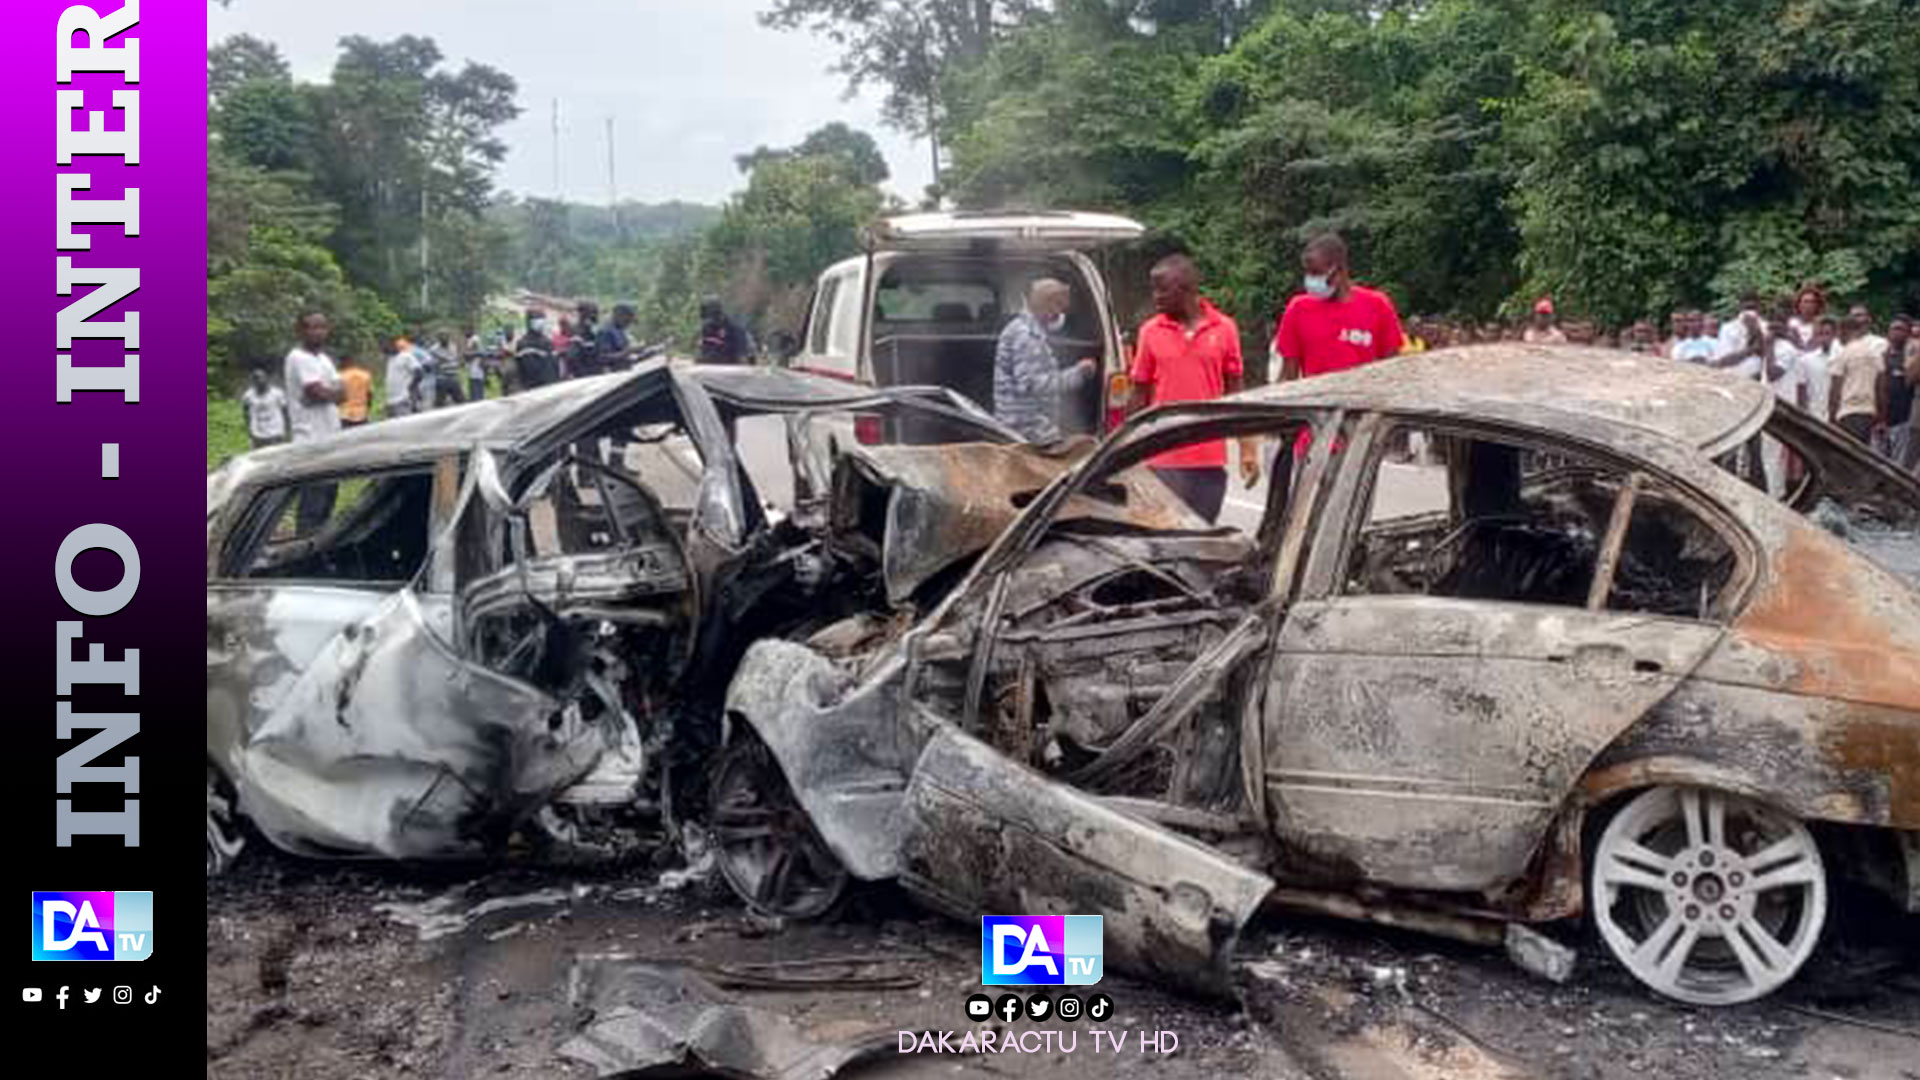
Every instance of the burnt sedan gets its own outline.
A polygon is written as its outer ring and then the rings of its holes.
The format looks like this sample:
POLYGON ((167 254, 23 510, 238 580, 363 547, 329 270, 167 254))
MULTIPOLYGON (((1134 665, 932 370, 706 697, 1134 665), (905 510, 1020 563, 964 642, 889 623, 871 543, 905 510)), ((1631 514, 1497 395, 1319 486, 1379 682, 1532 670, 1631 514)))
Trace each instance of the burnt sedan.
MULTIPOLYGON (((516 835, 569 854, 617 855, 649 841, 679 838, 678 822, 697 809, 718 735, 718 698, 747 641, 895 606, 872 587, 882 546, 830 528, 833 443, 863 417, 936 419, 970 433, 973 454, 1019 454, 1007 429, 948 391, 906 388, 878 392, 793 372, 653 363, 632 370, 382 423, 315 442, 240 456, 208 476, 207 873, 219 872, 240 848, 242 819, 279 848, 308 856, 451 857, 497 853, 516 835), (760 425, 762 461, 749 460, 732 432, 760 425)), ((1036 457, 1035 490, 1065 467, 1036 457)))
POLYGON ((726 700, 729 735, 711 817, 724 871, 750 905, 796 916, 823 910, 844 879, 893 880, 934 908, 955 914, 1102 914, 1111 963, 1203 991, 1222 989, 1239 931, 1264 906, 1325 911, 1497 942, 1520 926, 1589 914, 1612 956, 1654 991, 1691 1003, 1728 1004, 1759 998, 1788 982, 1820 942, 1842 874, 1876 885, 1909 913, 1920 911, 1920 585, 1892 567, 1914 568, 1920 487, 1830 427, 1777 402, 1766 387, 1695 367, 1608 351, 1492 346, 1445 351, 1136 417, 1035 498, 925 619, 880 635, 831 626, 810 638, 757 642, 739 666, 726 700), (1154 457, 1186 444, 1253 436, 1277 448, 1281 474, 1235 528, 1143 523, 1123 511, 1151 489, 1154 457), (1784 503, 1719 466, 1773 439, 1788 447, 1793 482, 1784 503))

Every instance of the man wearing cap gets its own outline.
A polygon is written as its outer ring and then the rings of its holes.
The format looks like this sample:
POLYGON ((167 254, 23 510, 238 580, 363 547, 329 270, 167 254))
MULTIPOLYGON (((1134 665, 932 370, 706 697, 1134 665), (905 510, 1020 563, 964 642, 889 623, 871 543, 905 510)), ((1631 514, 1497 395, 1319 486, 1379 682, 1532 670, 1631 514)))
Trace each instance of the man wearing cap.
POLYGON ((576 305, 575 322, 576 332, 564 356, 564 376, 570 378, 586 377, 605 373, 607 366, 599 351, 598 306, 592 301, 581 301, 576 305))
POLYGON ((750 361, 753 354, 752 337, 740 323, 724 311, 721 300, 716 296, 709 296, 702 301, 700 307, 701 324, 698 343, 699 362, 737 364, 750 361))
POLYGON ((1558 345, 1568 343, 1567 335, 1556 325, 1555 309, 1552 300, 1547 297, 1541 297, 1534 306, 1531 321, 1522 334, 1522 342, 1529 344, 1558 345))

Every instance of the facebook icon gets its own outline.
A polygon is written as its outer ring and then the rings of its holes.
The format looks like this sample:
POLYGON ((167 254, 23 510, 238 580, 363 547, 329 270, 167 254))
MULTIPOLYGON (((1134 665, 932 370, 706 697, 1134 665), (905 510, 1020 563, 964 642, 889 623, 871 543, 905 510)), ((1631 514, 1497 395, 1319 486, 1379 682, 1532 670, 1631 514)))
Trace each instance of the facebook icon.
POLYGON ((1104 942, 1102 916, 983 916, 982 921, 982 983, 989 985, 1087 985, 1099 982, 1103 972, 1104 942))

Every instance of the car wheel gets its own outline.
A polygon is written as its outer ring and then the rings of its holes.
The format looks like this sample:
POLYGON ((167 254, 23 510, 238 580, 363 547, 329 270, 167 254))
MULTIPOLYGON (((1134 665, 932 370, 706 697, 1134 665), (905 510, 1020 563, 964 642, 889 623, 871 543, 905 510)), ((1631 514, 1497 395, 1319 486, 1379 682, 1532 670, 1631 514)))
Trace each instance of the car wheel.
POLYGON ((1819 849, 1804 823, 1754 800, 1713 790, 1661 786, 1634 797, 1611 819, 1593 850, 1589 896, 1597 929, 1615 958, 1643 983, 1665 996, 1697 1005, 1731 1005, 1763 997, 1791 980, 1815 949, 1824 927, 1828 908, 1828 882, 1819 849))
POLYGON ((209 763, 207 767, 207 804, 206 873, 209 878, 219 875, 229 867, 244 845, 244 839, 236 823, 232 803, 227 794, 227 787, 218 771, 209 763))
POLYGON ((723 749, 713 781, 709 829, 721 874, 749 908, 763 915, 809 920, 825 914, 842 898, 850 878, 842 862, 826 847, 765 745, 747 732, 723 749))

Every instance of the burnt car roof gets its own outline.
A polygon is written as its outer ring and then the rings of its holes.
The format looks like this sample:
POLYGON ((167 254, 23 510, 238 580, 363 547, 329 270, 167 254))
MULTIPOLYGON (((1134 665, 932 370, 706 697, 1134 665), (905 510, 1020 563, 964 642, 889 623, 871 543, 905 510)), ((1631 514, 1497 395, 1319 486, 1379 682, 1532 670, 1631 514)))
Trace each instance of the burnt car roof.
POLYGON ((1476 416, 1506 414, 1521 407, 1627 425, 1656 432, 1716 455, 1748 437, 1764 423, 1775 401, 1771 390, 1760 383, 1689 363, 1601 348, 1500 343, 1435 350, 1246 392, 1238 400, 1304 406, 1361 406, 1395 411, 1476 416))
POLYGON ((645 362, 628 371, 568 380, 506 396, 385 420, 306 444, 284 444, 240 456, 210 475, 210 482, 224 470, 232 478, 261 476, 282 477, 317 475, 428 460, 481 445, 494 448, 514 447, 534 439, 586 410, 666 392, 673 374, 696 380, 723 410, 746 413, 855 410, 889 402, 920 401, 977 427, 981 441, 1016 442, 1018 436, 976 405, 939 387, 900 387, 878 390, 854 383, 782 369, 717 365, 685 365, 662 359, 645 362))

